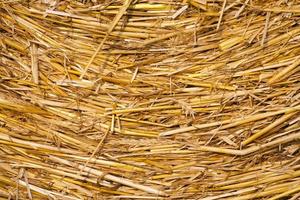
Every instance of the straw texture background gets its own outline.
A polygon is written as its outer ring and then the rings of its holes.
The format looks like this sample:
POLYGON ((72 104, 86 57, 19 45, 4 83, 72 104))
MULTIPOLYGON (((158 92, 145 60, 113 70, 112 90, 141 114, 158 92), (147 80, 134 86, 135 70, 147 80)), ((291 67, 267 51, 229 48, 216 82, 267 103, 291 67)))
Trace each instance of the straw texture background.
POLYGON ((41 0, 22 1, 18 0, 0 0, 0 198, 5 199, 202 199, 208 200, 221 199, 300 199, 300 42, 300 3, 295 0, 182 0, 121 0, 99 1, 41 0))

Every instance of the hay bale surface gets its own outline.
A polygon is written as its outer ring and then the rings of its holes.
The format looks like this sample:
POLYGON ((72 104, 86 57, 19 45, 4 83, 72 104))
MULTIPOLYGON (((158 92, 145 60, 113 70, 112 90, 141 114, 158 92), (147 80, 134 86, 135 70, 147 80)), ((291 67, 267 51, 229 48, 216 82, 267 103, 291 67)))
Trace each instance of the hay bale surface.
POLYGON ((4 199, 201 199, 209 200, 220 199, 278 199, 283 198, 298 199, 300 195, 300 113, 300 43, 300 5, 297 1, 219 0, 138 0, 92 1, 46 0, 21 1, 16 0, 0 0, 0 197, 4 199))

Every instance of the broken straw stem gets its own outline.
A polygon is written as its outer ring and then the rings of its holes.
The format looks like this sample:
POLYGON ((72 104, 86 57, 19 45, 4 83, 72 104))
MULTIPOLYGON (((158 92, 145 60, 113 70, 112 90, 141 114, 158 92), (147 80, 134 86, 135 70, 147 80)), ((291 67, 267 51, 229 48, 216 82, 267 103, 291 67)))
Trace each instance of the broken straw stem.
POLYGON ((119 11, 112 22, 109 29, 108 30, 104 38, 101 42, 97 49, 94 53, 90 60, 89 59, 89 63, 88 63, 80 77, 81 80, 85 75, 88 69, 93 62, 96 56, 102 48, 108 37, 111 33, 123 15, 127 9, 130 5, 132 0, 127 0, 123 3, 125 4, 119 9, 119 11))
POLYGON ((250 143, 259 137, 265 134, 266 133, 267 133, 277 126, 283 123, 289 119, 297 113, 298 112, 291 112, 293 113, 288 113, 284 115, 278 119, 274 122, 267 126, 261 130, 254 134, 250 137, 244 141, 242 142, 242 146, 244 146, 250 143))
POLYGON ((130 180, 123 178, 118 177, 113 175, 107 174, 101 171, 82 165, 73 163, 67 160, 66 160, 53 156, 50 155, 49 158, 54 161, 57 162, 73 167, 77 167, 79 169, 101 177, 103 177, 103 179, 111 181, 134 188, 144 191, 148 193, 155 194, 161 196, 168 196, 163 192, 158 190, 150 187, 135 183, 130 180))
POLYGON ((196 149, 196 150, 203 151, 219 153, 232 155, 243 156, 244 156, 262 149, 264 149, 272 147, 276 145, 278 145, 300 139, 300 132, 294 134, 292 134, 278 139, 268 143, 260 145, 252 146, 246 149, 242 150, 229 149, 216 147, 206 146, 201 146, 196 149))
POLYGON ((266 113, 259 114, 251 116, 247 118, 245 118, 231 119, 218 122, 214 122, 206 124, 202 124, 194 125, 173 130, 162 132, 161 132, 159 136, 167 136, 185 132, 197 130, 212 127, 217 126, 221 126, 220 130, 224 130, 225 129, 230 128, 243 124, 251 122, 260 120, 268 117, 291 112, 300 110, 300 106, 296 106, 296 107, 282 109, 282 110, 266 113), (224 124, 228 124, 224 126, 222 126, 224 124))

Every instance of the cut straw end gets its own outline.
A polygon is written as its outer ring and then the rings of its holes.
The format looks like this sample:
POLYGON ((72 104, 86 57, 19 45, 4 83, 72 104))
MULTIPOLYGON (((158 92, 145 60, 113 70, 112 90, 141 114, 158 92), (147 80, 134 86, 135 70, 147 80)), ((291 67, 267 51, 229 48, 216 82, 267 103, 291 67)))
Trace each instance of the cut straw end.
POLYGON ((278 72, 275 72, 273 76, 269 79, 268 84, 273 84, 278 82, 285 78, 287 78, 286 75, 298 66, 299 66, 300 62, 300 57, 297 57, 295 61, 290 65, 289 66, 284 68, 284 69, 278 72))

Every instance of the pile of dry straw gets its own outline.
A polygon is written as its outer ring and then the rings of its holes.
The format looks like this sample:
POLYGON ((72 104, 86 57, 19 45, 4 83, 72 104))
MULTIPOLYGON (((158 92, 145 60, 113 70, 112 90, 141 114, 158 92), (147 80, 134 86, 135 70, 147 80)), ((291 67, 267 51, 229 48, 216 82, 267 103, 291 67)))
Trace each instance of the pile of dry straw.
POLYGON ((0 0, 0 196, 4 199, 148 199, 264 199, 299 198, 300 194, 300 34, 300 3, 295 0, 150 0, 79 1, 67 0, 0 0))

